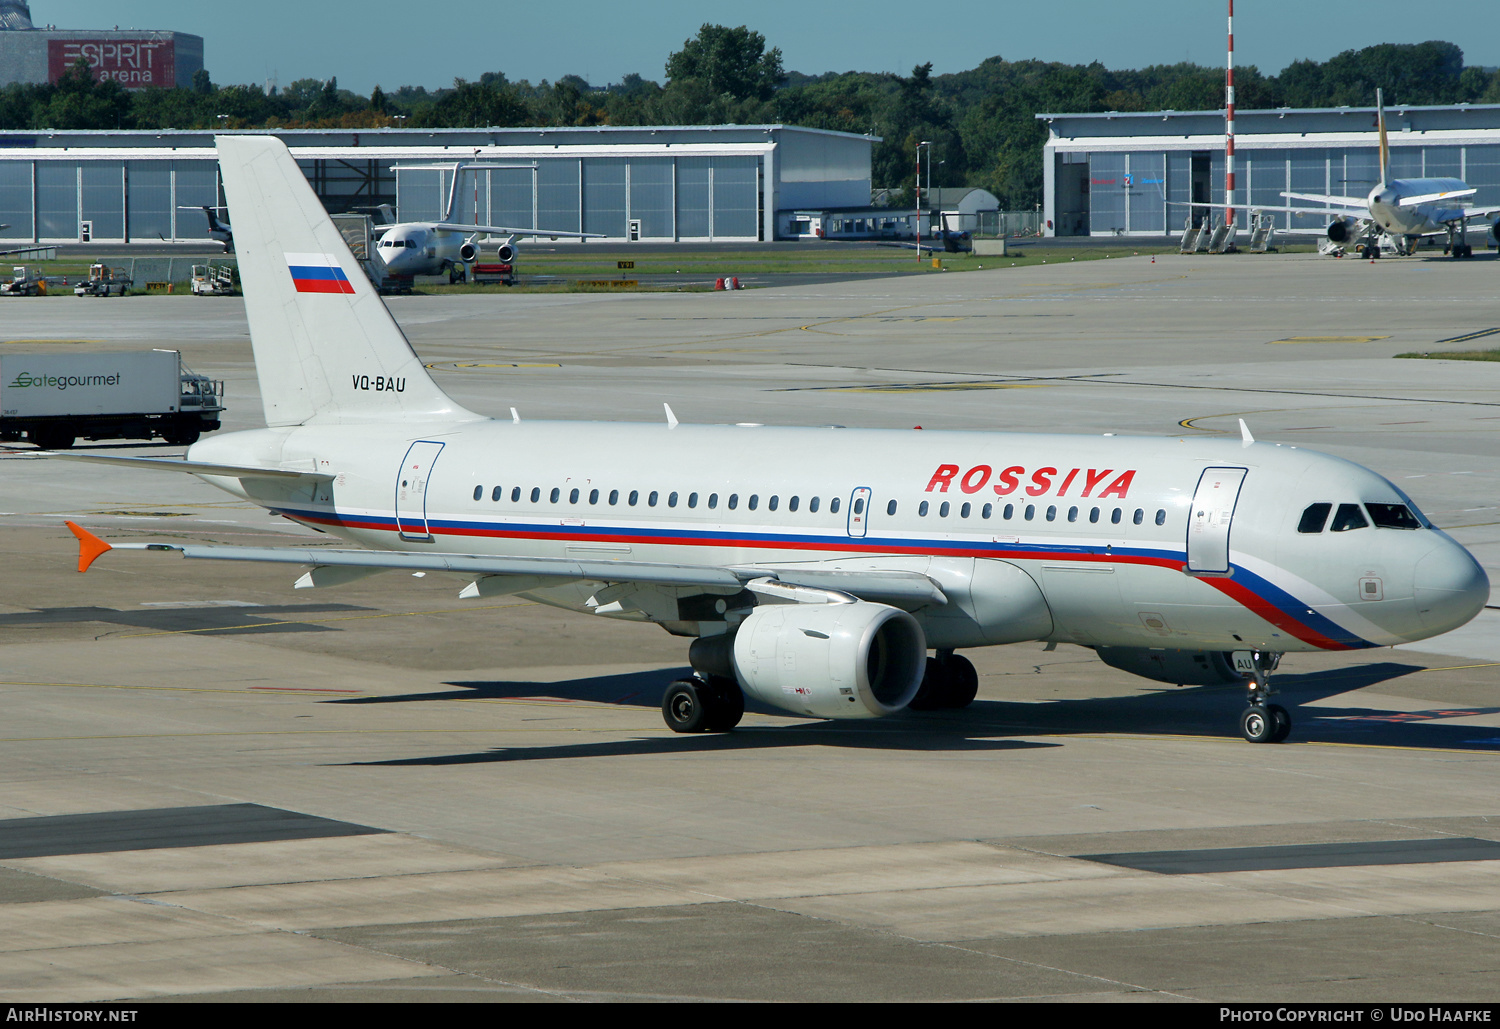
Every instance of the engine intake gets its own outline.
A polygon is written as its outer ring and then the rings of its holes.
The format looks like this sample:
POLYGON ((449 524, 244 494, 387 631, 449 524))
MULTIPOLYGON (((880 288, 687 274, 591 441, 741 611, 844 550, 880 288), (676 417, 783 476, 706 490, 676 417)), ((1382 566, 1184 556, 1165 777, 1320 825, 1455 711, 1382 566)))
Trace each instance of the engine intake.
POLYGON ((514 244, 506 242, 500 245, 497 250, 497 258, 500 263, 511 263, 515 260, 517 253, 517 249, 514 244))
POLYGON ((864 602, 825 604, 775 604, 758 607, 740 626, 732 641, 732 669, 743 690, 765 703, 796 714, 827 718, 879 718, 904 709, 919 689, 926 661, 926 641, 920 625, 911 615, 894 607, 864 602))
POLYGON ((470 242, 466 242, 459 248, 459 255, 464 262, 472 262, 476 260, 479 255, 479 250, 477 246, 470 242))
POLYGON ((1181 685, 1218 685, 1244 682, 1244 677, 1234 669, 1232 658, 1228 653, 1213 651, 1175 650, 1132 647, 1101 647, 1095 648, 1098 655, 1106 664, 1141 677, 1181 685))

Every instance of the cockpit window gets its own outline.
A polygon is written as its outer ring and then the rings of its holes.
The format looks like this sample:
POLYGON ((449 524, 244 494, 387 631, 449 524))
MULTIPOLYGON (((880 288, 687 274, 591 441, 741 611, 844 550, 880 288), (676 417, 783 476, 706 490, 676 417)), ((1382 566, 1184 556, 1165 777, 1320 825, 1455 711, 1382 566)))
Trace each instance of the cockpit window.
POLYGON ((1304 534, 1316 534, 1322 532, 1332 509, 1332 503, 1315 503, 1308 506, 1302 514, 1297 531, 1304 534))
POLYGON ((1420 520, 1403 504, 1389 504, 1367 503, 1366 507, 1372 522, 1376 527, 1401 529, 1418 529, 1422 527, 1420 520))
POLYGON ((1339 504, 1330 531, 1341 532, 1367 527, 1368 523, 1359 505, 1351 503, 1339 504))

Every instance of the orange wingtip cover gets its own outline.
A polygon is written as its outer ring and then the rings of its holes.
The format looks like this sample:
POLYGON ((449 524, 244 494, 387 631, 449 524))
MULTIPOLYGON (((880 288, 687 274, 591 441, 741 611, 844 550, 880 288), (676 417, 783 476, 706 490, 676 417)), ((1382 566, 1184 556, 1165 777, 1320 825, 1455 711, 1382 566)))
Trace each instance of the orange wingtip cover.
POLYGON ((93 562, 103 554, 112 549, 111 545, 71 521, 64 522, 74 536, 79 540, 80 548, 78 567, 80 573, 86 572, 93 562))

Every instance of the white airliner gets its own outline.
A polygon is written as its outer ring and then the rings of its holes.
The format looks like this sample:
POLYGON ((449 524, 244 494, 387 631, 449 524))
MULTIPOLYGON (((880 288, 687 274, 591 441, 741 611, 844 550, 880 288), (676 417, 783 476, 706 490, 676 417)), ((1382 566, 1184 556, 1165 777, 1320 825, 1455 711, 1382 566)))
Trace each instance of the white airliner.
POLYGON ((531 166, 467 163, 439 165, 397 165, 396 170, 434 170, 451 173, 451 183, 442 220, 397 223, 389 226, 375 226, 374 231, 381 236, 376 252, 390 276, 408 278, 417 275, 448 275, 451 283, 466 276, 466 266, 480 258, 480 239, 489 236, 506 236, 496 247, 496 259, 503 264, 513 263, 517 254, 516 238, 523 236, 544 236, 550 238, 602 238, 602 234, 543 229, 466 224, 456 221, 462 175, 466 172, 531 166))
POLYGON ((178 210, 201 210, 207 218, 209 234, 223 245, 225 253, 231 253, 234 249, 232 228, 228 223, 222 222, 217 217, 216 212, 225 210, 225 208, 205 205, 179 206, 178 210))
MULTIPOLYGON (((978 677, 959 649, 1029 641, 1080 644, 1116 668, 1174 684, 1244 683, 1249 699, 1240 730, 1252 742, 1284 740, 1291 727, 1287 711, 1271 701, 1269 676, 1284 651, 1347 651, 1424 639, 1466 624, 1486 603, 1490 588, 1481 566, 1381 475, 1342 459, 1249 438, 1221 440, 679 424, 668 407, 664 424, 491 420, 463 409, 436 387, 284 147, 274 136, 219 139, 224 186, 238 228, 239 264, 267 427, 196 442, 183 460, 56 455, 194 474, 234 495, 369 549, 253 548, 134 542, 116 549, 177 550, 187 557, 312 565, 296 585, 323 588, 388 570, 453 572, 469 580, 460 597, 514 594, 590 615, 651 622, 686 638, 694 677, 668 685, 662 704, 668 726, 680 732, 728 730, 740 720, 745 694, 799 716, 870 719, 911 708, 964 707, 974 698, 978 677)), ((81 571, 110 546, 78 527, 81 571)))
MULTIPOLYGON (((1462 201, 1478 192, 1461 179, 1446 177, 1389 179, 1389 145, 1381 91, 1377 89, 1377 122, 1379 138, 1379 181, 1366 197, 1290 192, 1281 192, 1281 197, 1326 205, 1326 210, 1299 206, 1271 207, 1245 204, 1235 206, 1255 212, 1282 212, 1333 218, 1325 229, 1277 230, 1280 234, 1325 236, 1330 243, 1356 249, 1372 257, 1379 257, 1379 237, 1384 234, 1401 254, 1411 254, 1422 236, 1446 234, 1445 252, 1456 258, 1472 258, 1472 246, 1467 243, 1468 222, 1484 219, 1500 240, 1500 206, 1478 208, 1465 206, 1462 201)), ((1224 208, 1225 204, 1194 203, 1188 206, 1224 208)))

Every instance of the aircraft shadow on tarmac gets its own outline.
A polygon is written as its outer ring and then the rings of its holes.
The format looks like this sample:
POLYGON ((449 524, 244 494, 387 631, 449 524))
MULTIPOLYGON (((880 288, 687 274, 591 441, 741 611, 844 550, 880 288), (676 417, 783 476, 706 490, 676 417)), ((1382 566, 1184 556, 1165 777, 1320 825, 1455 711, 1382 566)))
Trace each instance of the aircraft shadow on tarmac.
MULTIPOLYGON (((1064 745, 1003 737, 1021 737, 1113 734, 1236 737, 1242 690, 1232 686, 1143 688, 1135 695, 1036 702, 979 700, 961 711, 914 712, 878 720, 838 722, 819 720, 790 725, 743 728, 727 734, 657 736, 628 740, 539 747, 497 747, 480 752, 353 763, 364 765, 435 765, 736 750, 811 745, 867 749, 964 752, 1027 749, 1064 745)), ((1303 706, 1425 670, 1422 666, 1384 660, 1333 671, 1275 676, 1276 700, 1290 710, 1294 723, 1292 741, 1467 750, 1500 750, 1500 728, 1446 723, 1441 719, 1495 714, 1500 707, 1463 707, 1397 712, 1358 705, 1355 695, 1348 706, 1303 706)), ((526 700, 563 706, 579 703, 655 708, 666 682, 690 673, 684 668, 551 682, 461 681, 448 683, 452 691, 329 700, 329 704, 374 704, 486 700, 526 700)), ((750 700, 746 711, 785 715, 750 700)))
MULTIPOLYGON (((241 607, 165 607, 136 610, 98 607, 43 608, 35 611, 0 615, 0 628, 96 623, 156 632, 200 632, 224 635, 260 634, 282 632, 316 632, 339 631, 333 628, 296 619, 338 612, 370 610, 360 606, 332 603, 241 607)), ((99 636, 113 635, 112 630, 99 636)))

